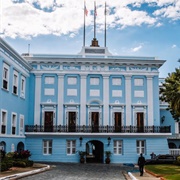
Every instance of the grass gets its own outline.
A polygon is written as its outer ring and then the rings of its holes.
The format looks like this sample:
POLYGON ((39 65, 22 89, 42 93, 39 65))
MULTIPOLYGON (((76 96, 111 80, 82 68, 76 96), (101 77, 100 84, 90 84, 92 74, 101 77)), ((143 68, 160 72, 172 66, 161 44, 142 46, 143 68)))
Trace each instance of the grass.
POLYGON ((149 170, 150 171, 159 176, 163 177, 167 180, 180 180, 180 166, 169 164, 158 164, 156 165, 146 165, 145 169, 149 170))

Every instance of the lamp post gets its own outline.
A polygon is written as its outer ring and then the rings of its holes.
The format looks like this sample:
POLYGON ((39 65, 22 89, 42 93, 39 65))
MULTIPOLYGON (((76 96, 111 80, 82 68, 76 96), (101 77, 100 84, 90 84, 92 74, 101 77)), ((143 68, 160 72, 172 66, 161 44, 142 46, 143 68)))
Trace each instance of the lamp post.
POLYGON ((112 138, 108 137, 108 147, 110 145, 111 139, 112 138))
POLYGON ((81 136, 79 139, 80 142, 80 146, 82 146, 82 142, 83 138, 81 136))

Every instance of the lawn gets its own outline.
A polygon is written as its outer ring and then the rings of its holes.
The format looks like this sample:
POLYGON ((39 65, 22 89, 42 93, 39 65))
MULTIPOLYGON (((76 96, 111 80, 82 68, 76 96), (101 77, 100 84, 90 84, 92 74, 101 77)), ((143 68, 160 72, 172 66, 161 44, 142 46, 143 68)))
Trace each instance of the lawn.
POLYGON ((158 174, 156 175, 163 177, 167 180, 180 180, 180 166, 169 164, 158 164, 156 165, 146 165, 145 168, 146 169, 154 173, 154 174, 158 174))

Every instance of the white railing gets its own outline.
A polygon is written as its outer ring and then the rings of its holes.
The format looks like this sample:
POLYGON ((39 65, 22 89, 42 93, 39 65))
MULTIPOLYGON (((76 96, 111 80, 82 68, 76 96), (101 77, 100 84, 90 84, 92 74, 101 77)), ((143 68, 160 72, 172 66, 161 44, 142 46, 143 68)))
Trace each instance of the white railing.
POLYGON ((169 149, 169 154, 176 156, 180 156, 180 149, 169 149))

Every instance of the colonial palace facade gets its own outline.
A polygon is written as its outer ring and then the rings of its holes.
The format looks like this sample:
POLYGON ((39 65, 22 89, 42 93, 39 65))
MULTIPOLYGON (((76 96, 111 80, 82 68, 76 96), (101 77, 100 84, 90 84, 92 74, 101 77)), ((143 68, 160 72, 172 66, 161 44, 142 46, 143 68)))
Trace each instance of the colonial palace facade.
POLYGON ((173 120, 171 115, 166 109, 167 103, 159 101, 159 87, 163 79, 159 79, 159 69, 165 62, 165 60, 159 60, 153 57, 114 56, 109 52, 107 47, 89 46, 91 47, 83 47, 80 53, 76 55, 42 54, 26 54, 20 55, 8 44, 2 39, 0 39, 0 131, 0 148, 8 152, 19 151, 22 149, 28 149, 32 154, 31 159, 35 161, 58 162, 79 162, 79 158, 78 151, 86 151, 86 163, 92 162, 105 163, 105 151, 112 151, 111 163, 136 163, 140 153, 143 153, 146 158, 150 158, 150 153, 160 154, 179 153, 180 143, 179 133, 180 129, 179 124, 173 120))

